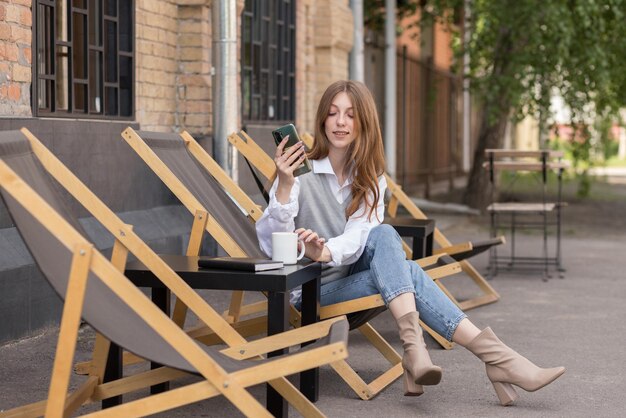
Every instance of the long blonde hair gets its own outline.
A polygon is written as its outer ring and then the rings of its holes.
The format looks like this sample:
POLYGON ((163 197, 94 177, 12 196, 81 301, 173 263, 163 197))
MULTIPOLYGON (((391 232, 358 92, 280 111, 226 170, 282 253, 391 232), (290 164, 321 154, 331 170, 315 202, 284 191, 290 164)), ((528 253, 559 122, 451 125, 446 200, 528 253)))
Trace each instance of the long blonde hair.
POLYGON ((355 213, 362 202, 365 202, 365 214, 370 219, 382 197, 378 185, 378 177, 384 173, 385 165, 384 150, 378 115, 374 100, 368 88, 362 83, 350 80, 340 80, 330 85, 323 94, 318 106, 315 122, 315 142, 308 156, 312 159, 319 159, 327 157, 329 152, 328 139, 326 135, 324 126, 333 100, 339 93, 344 92, 348 95, 352 103, 354 118, 354 133, 355 139, 349 147, 346 161, 353 163, 353 172, 354 178, 351 186, 352 200, 346 210, 346 218, 355 213), (369 203, 368 198, 370 191, 373 197, 373 201, 369 203))

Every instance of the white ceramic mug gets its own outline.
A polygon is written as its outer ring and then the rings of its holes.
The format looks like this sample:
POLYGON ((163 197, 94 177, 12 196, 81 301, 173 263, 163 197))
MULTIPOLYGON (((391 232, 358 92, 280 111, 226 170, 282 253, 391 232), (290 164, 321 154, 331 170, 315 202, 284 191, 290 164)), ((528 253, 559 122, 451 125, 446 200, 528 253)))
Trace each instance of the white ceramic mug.
POLYGON ((298 260, 303 258, 305 251, 305 246, 303 242, 301 244, 301 248, 298 255, 298 235, 293 232, 272 232, 272 259, 275 261, 282 261, 285 265, 296 264, 298 260))

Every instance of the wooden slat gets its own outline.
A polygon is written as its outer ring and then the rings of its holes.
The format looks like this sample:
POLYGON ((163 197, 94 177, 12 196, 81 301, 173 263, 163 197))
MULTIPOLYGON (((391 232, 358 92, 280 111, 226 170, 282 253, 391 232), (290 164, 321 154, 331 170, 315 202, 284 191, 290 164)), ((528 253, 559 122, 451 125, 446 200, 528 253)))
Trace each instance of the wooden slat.
POLYGON ((231 134, 228 138, 229 142, 252 164, 257 168, 266 179, 273 180, 276 172, 276 168, 273 160, 264 151, 259 152, 260 147, 258 147, 244 131, 231 134))
POLYGON ((101 384, 95 389, 92 397, 92 401, 97 402, 108 398, 134 392, 145 388, 165 382, 171 381, 191 375, 185 372, 165 367, 160 367, 155 369, 149 370, 136 375, 125 377, 109 382, 101 384))
POLYGON ((46 408, 47 400, 37 402, 25 405, 9 410, 0 412, 0 418, 37 418, 43 416, 46 408))
POLYGON ((93 251, 93 245, 81 241, 75 247, 71 264, 58 340, 48 398, 46 406, 46 417, 57 418, 63 418, 66 413, 70 414, 74 411, 66 411, 66 398, 78 334, 89 272, 93 251))
POLYGON ((64 416, 70 416, 75 411, 84 403, 90 398, 98 384, 98 378, 95 376, 89 376, 86 381, 67 398, 65 407, 64 416))
MULTIPOLYGON (((496 170, 525 171, 542 171, 544 166, 541 162, 510 161, 493 161, 493 168, 496 170)), ((550 162, 546 163, 545 167, 549 170, 553 170, 568 169, 570 166, 569 162, 565 161, 558 162, 550 162)), ((488 169, 490 166, 490 162, 484 162, 483 167, 488 169)))
POLYGON ((269 360, 263 363, 234 372, 230 374, 231 380, 238 383, 244 387, 265 382, 269 379, 277 378, 281 376, 297 373, 347 358, 348 354, 347 345, 343 342, 335 342, 319 347, 291 354, 285 359, 269 360))
POLYGON ((374 397, 378 393, 373 391, 370 387, 345 360, 336 362, 330 364, 335 371, 348 385, 361 399, 368 400, 374 397))
POLYGON ((452 255, 464 252, 470 251, 474 248, 471 242, 463 242, 446 247, 434 249, 433 252, 434 255, 443 254, 452 255))
POLYGON ((247 359, 272 352, 286 347, 290 347, 310 341, 318 339, 328 334, 331 326, 338 321, 345 320, 345 316, 341 316, 312 324, 305 327, 298 328, 283 332, 277 335, 270 336, 221 350, 220 352, 233 358, 238 359, 247 359))
POLYGON ((549 212, 553 211, 556 207, 556 203, 531 203, 513 202, 508 203, 496 203, 490 204, 487 208, 488 211, 499 212, 514 212, 537 213, 549 212))
POLYGON ((404 370, 401 363, 396 364, 368 384, 368 387, 373 395, 377 394, 391 384, 403 374, 404 370))
POLYGON ((344 315, 369 309, 385 305, 381 295, 379 294, 369 296, 333 304, 320 307, 320 318, 323 319, 335 317, 339 315, 344 315))
POLYGON ((546 150, 527 150, 505 149, 485 149, 485 155, 493 154, 494 157, 501 158, 509 157, 510 158, 541 158, 545 154, 550 158, 562 158, 564 155, 564 151, 544 149, 546 150))
POLYGON ((447 350, 453 349, 454 343, 450 342, 447 340, 442 336, 436 332, 426 324, 422 321, 420 319, 420 324, 424 331, 425 331, 435 339, 440 346, 447 350))
POLYGON ((368 323, 367 323, 357 328, 385 358, 392 364, 396 364, 402 360, 402 358, 388 342, 368 323))
POLYGON ((255 222, 261 217, 262 213, 255 202, 251 200, 219 165, 193 138, 186 130, 179 135, 183 138, 189 151, 192 155, 224 188, 247 213, 255 222))

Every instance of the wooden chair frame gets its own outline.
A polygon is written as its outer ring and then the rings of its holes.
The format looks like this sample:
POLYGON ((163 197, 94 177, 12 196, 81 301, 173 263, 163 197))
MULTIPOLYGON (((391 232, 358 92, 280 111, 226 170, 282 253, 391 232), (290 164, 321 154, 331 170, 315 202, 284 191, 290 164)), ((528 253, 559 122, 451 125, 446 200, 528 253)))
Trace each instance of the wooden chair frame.
MULTIPOLYGON (((358 328, 392 366, 368 384, 344 361, 336 362, 331 365, 362 399, 370 399, 402 375, 401 357, 393 348, 370 324, 367 323, 358 328)), ((121 135, 129 144, 163 181, 191 213, 208 212, 176 177, 132 128, 127 128, 121 135)), ((191 155, 214 177, 248 214, 249 219, 254 222, 260 218, 262 211, 238 186, 186 131, 179 134, 191 155)), ((368 297, 320 308, 320 318, 328 318, 383 306, 384 302, 379 294, 368 297)), ((247 305, 242 305, 243 297, 241 292, 232 299, 227 318, 236 324, 242 316, 266 310, 266 302, 247 305)), ((460 266, 456 263, 431 269, 429 273, 435 277, 440 278, 460 271, 460 266)), ((206 230, 214 237, 218 243, 231 241, 223 229, 212 231, 206 230)), ((451 348, 452 344, 426 326, 428 331, 435 335, 438 342, 446 348, 451 348)), ((439 255, 418 261, 424 266, 435 265, 439 255)), ((292 308, 291 321, 294 326, 299 326, 299 313, 292 308)), ((232 252, 225 246, 225 251, 232 256, 245 256, 238 252, 232 252)))
POLYGON ((270 352, 326 336, 333 324, 343 318, 336 318, 248 343, 236 330, 189 286, 75 176, 33 135, 23 127, 21 132, 27 137, 36 156, 47 171, 115 236, 116 240, 111 262, 103 256, 4 162, 0 159, 0 185, 70 251, 74 254, 72 261, 48 399, 0 413, 0 417, 59 417, 69 416, 84 403, 98 401, 185 376, 187 372, 163 367, 103 384, 103 378, 110 342, 102 336, 97 338, 88 378, 76 391, 68 395, 69 380, 79 327, 88 273, 93 273, 113 292, 126 303, 157 333, 185 358, 205 380, 88 415, 95 416, 137 417, 152 414, 219 395, 223 395, 246 416, 272 416, 244 388, 265 382, 270 384, 304 416, 325 416, 284 377, 305 370, 344 359, 348 356, 345 342, 337 342, 227 374, 196 342, 152 303, 140 290, 124 277, 122 273, 129 250, 141 261, 213 332, 212 337, 229 346, 221 352, 235 359, 253 359, 270 352))
MULTIPOLYGON (((461 309, 465 311, 471 309, 498 301, 500 297, 498 293, 476 269, 468 260, 463 260, 459 262, 462 270, 466 275, 470 277, 483 293, 482 295, 467 300, 461 301, 457 300, 451 292, 439 281, 436 282, 445 294, 461 309)), ((391 197, 388 203, 387 212, 389 217, 394 218, 398 216, 398 209, 400 205, 406 209, 410 216, 416 219, 429 219, 402 189, 388 174, 385 174, 388 187, 391 197)), ((434 249, 433 254, 439 254, 444 253, 451 255, 471 250, 472 246, 470 242, 461 243, 453 245, 445 236, 439 228, 435 228, 434 235, 434 241, 440 248, 434 249)), ((302 137, 303 142, 310 148, 313 144, 314 138, 306 132, 302 137)), ((404 251, 410 251, 407 246, 404 251)))
MULTIPOLYGON (((267 179, 268 183, 273 182, 277 174, 275 164, 272 158, 244 131, 229 135, 228 140, 248 161, 253 166, 267 179)), ((439 280, 452 274, 451 270, 444 269, 440 275, 438 271, 429 269, 428 274, 438 285, 450 299, 458 305, 456 300, 439 280)), ((454 345, 448 341, 429 327, 424 322, 420 321, 422 327, 445 349, 451 349, 454 345)), ((433 257, 438 257, 449 254, 440 250, 433 256, 424 258, 420 260, 415 260, 420 266, 424 268, 429 265, 433 257)), ((302 139, 309 149, 312 145, 313 138, 306 133, 302 139)), ((408 259, 412 259, 412 250, 403 240, 403 247, 408 259)), ((228 190, 233 187, 234 182, 230 179, 229 183, 221 183, 228 190)), ((454 273, 460 272, 460 263, 454 263, 449 266, 454 266, 454 273)), ((471 250, 471 246, 459 246, 460 251, 471 250)))
MULTIPOLYGON (((383 389, 394 381, 402 374, 401 357, 368 322, 358 328, 392 366, 389 370, 379 376, 370 383, 366 383, 345 361, 331 365, 362 399, 371 399, 383 389)), ((121 134, 124 138, 139 155, 157 174, 186 207, 192 213, 205 210, 185 187, 146 144, 132 128, 128 128, 121 134)), ((180 134, 189 152, 208 173, 215 178, 248 214, 249 219, 254 222, 260 218, 262 211, 238 186, 186 131, 180 134)), ((368 297, 320 308, 320 318, 329 318, 339 315, 345 315, 367 309, 384 306, 384 302, 379 294, 368 297)), ((266 310, 266 301, 243 306, 243 298, 236 295, 227 314, 228 319, 237 322, 242 316, 266 310)), ((428 273, 440 278, 460 271, 460 266, 456 263, 431 269, 428 273)), ((446 348, 451 348, 452 344, 429 328, 425 328, 435 335, 438 342, 446 348)), ((436 263, 440 255, 418 261, 423 266, 430 266, 436 263)), ((295 326, 299 325, 299 313, 292 308, 290 321, 295 326)), ((221 238, 213 236, 219 243, 221 238)), ((232 256, 240 255, 228 253, 232 256)))

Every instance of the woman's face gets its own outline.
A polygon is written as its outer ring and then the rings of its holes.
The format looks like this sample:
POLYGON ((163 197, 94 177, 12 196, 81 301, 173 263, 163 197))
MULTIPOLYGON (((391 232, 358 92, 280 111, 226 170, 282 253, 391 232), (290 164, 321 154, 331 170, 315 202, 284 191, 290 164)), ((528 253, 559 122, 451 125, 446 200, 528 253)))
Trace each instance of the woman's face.
POLYGON ((351 100, 346 92, 339 92, 333 99, 327 116, 324 125, 326 135, 329 141, 329 146, 330 150, 341 151, 346 151, 351 143, 355 140, 354 123, 354 113, 351 100))

